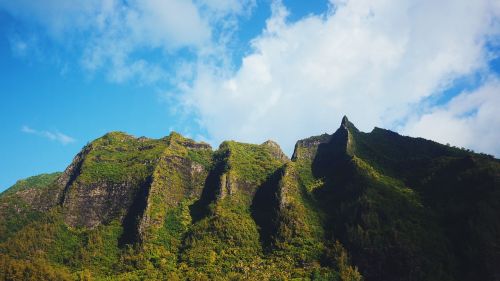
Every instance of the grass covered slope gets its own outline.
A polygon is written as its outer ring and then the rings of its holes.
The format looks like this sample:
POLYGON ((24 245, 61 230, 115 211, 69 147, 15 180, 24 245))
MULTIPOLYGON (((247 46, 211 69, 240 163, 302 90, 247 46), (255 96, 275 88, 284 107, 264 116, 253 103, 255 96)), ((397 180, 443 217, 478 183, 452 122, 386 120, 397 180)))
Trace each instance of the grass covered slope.
POLYGON ((21 181, 0 196, 0 280, 349 280, 499 280, 500 234, 500 162, 494 158, 420 139, 404 137, 389 131, 375 128, 371 133, 360 132, 344 117, 337 132, 298 141, 292 159, 287 158, 276 143, 267 141, 260 145, 226 141, 215 151, 207 144, 195 142, 175 133, 161 139, 136 138, 119 132, 110 133, 86 145, 63 173, 38 176, 21 181))
POLYGON ((43 212, 49 209, 57 204, 61 193, 61 188, 56 185, 55 181, 60 175, 60 173, 55 173, 51 174, 44 174, 27 178, 19 181, 0 195, 0 229, 0 242, 4 241, 15 233, 27 224, 39 218, 43 212))

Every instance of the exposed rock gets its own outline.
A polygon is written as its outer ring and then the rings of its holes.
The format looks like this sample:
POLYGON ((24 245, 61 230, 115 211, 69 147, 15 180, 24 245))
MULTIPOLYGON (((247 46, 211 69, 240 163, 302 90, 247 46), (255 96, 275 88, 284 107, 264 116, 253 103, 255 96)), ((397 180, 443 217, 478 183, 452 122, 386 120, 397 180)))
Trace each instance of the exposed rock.
POLYGON ((330 139, 331 135, 325 133, 319 136, 316 136, 300 140, 296 143, 292 157, 292 161, 299 159, 307 159, 312 160, 316 153, 318 146, 323 143, 327 143, 330 139))
POLYGON ((266 146, 270 148, 271 152, 272 155, 276 158, 283 161, 289 161, 289 158, 283 152, 280 146, 275 142, 271 140, 268 140, 261 144, 264 146, 266 146))
POLYGON ((376 128, 370 133, 360 132, 345 116, 335 132, 298 141, 291 162, 274 141, 267 141, 260 145, 226 141, 214 153, 208 144, 195 142, 175 133, 159 140, 133 137, 120 132, 109 133, 84 147, 64 172, 37 186, 19 184, 0 196, 0 258, 7 256, 19 263, 24 256, 29 264, 34 256, 58 268, 67 268, 75 276, 89 269, 97 269, 95 279, 129 278, 174 279, 186 273, 186 279, 230 278, 249 280, 265 280, 277 276, 284 281, 293 278, 329 280, 333 278, 360 277, 355 268, 349 265, 350 258, 368 280, 497 280, 499 254, 492 245, 498 244, 500 167, 497 159, 376 128), (57 251, 57 260, 50 260, 53 250, 57 251), (77 229, 67 229, 62 220, 77 229), (43 238, 37 239, 37 231, 43 231, 43 238), (109 251, 102 257, 98 251, 109 251), (34 241, 18 241, 27 237, 34 241))
POLYGON ((160 157, 154 157, 155 153, 160 154, 159 148, 163 145, 160 141, 143 138, 137 139, 121 132, 111 132, 85 146, 58 180, 59 184, 64 186, 64 193, 60 201, 63 208, 65 222, 69 225, 75 227, 83 226, 93 228, 101 224, 106 224, 114 220, 123 220, 128 213, 138 193, 149 185, 152 169, 160 157), (144 173, 134 174, 138 168, 144 173), (142 161, 140 155, 147 155, 142 161), (106 175, 116 175, 111 177, 106 175))
POLYGON ((54 173, 52 174, 44 174, 18 181, 12 188, 1 194, 0 209, 0 214, 2 208, 8 205, 7 203, 1 203, 2 202, 16 202, 18 206, 18 213, 25 209, 43 212, 59 204, 63 191, 63 187, 58 184, 57 180, 61 173, 54 173), (43 177, 43 181, 39 179, 43 177))
POLYGON ((208 172, 204 166, 189 157, 190 152, 197 151, 202 151, 209 152, 204 156, 209 158, 205 161, 211 161, 211 148, 208 144, 194 142, 193 140, 187 139, 175 133, 171 133, 169 141, 169 145, 164 151, 152 175, 152 180, 147 197, 146 205, 138 226, 139 236, 139 240, 144 241, 150 239, 156 235, 156 233, 163 225, 167 211, 177 207, 183 200, 193 200, 200 197, 208 172))
POLYGON ((81 166, 86 156, 92 149, 92 145, 88 144, 75 156, 71 163, 65 170, 57 180, 57 184, 61 186, 66 190, 76 178, 79 174, 80 172, 81 166))
POLYGON ((62 188, 56 185, 52 185, 44 189, 29 189, 16 192, 15 196, 22 199, 24 203, 31 207, 31 209, 42 212, 46 211, 53 207, 57 205, 57 203, 60 199, 62 192, 62 188))
POLYGON ((236 193, 238 188, 237 180, 232 176, 231 172, 227 172, 222 175, 220 179, 220 186, 218 194, 218 199, 222 199, 226 197, 226 196, 230 196, 236 193))
POLYGON ((299 176, 294 162, 284 165, 278 185, 277 196, 278 205, 277 218, 276 237, 275 245, 279 248, 288 249, 292 243, 289 241, 296 241, 294 246, 303 250, 307 248, 311 251, 318 251, 313 248, 319 245, 309 244, 301 244, 305 239, 320 241, 322 234, 319 229, 313 230, 312 226, 319 225, 319 219, 312 210, 305 207, 304 202, 305 199, 301 191, 299 180, 299 176))
POLYGON ((122 220, 132 204, 136 194, 142 186, 147 185, 147 182, 140 183, 133 181, 128 182, 113 183, 105 182, 99 182, 88 184, 83 184, 76 182, 72 185, 65 197, 63 204, 65 216, 65 221, 68 225, 75 226, 83 226, 93 228, 99 225, 108 223, 114 219, 122 220))

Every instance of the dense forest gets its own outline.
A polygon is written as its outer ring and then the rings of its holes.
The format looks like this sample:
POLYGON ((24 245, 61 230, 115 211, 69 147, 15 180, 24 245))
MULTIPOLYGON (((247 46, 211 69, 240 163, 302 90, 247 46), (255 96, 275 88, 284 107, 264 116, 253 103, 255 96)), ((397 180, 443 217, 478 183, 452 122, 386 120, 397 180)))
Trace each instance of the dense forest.
POLYGON ((260 145, 225 141, 214 151, 208 144, 196 142, 175 133, 160 139, 138 138, 119 132, 109 133, 85 146, 64 172, 40 175, 19 181, 0 195, 0 280, 356 280, 379 281, 404 280, 500 280, 500 161, 493 157, 419 138, 406 137, 385 129, 375 128, 370 133, 361 132, 345 117, 333 135, 326 134, 297 141, 291 160, 274 141, 267 141, 260 145))

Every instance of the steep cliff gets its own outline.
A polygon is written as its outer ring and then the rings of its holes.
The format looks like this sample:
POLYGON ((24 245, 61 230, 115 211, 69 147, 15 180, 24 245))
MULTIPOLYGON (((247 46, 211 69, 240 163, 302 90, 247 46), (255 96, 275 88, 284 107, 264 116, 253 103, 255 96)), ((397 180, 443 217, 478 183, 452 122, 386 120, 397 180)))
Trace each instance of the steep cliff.
POLYGON ((428 140, 406 137, 379 127, 368 133, 359 131, 345 116, 336 132, 298 140, 291 160, 284 154, 277 143, 269 140, 259 145, 225 141, 214 151, 208 144, 196 142, 175 133, 161 139, 136 138, 120 132, 112 132, 86 145, 64 172, 24 179, 0 195, 0 279, 89 280, 289 280, 453 280, 500 280, 500 216, 500 162, 493 157, 439 144, 428 140))

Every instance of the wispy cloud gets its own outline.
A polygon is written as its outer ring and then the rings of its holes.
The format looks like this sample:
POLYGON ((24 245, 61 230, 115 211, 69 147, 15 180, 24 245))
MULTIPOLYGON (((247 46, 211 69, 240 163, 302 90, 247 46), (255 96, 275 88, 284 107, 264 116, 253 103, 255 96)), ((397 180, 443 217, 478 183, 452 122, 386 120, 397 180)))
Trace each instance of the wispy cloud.
MULTIPOLYGON (((126 1, 111 0, 67 1, 56 0, 44 1, 43 4, 27 0, 7 1, 0 0, 0 10, 4 10, 16 17, 41 26, 46 30, 46 34, 56 42, 71 49, 78 45, 81 66, 91 73, 103 71, 110 81, 120 83, 132 80, 145 84, 167 80, 170 74, 164 69, 169 69, 178 60, 177 51, 183 49, 195 56, 220 51, 221 43, 225 44, 235 29, 237 17, 244 16, 255 6, 255 0, 224 0, 220 1, 202 0, 150 0, 140 1, 136 0, 126 1), (162 52, 162 59, 147 59, 136 54, 145 50, 162 52)), ((26 40, 20 38, 13 43, 13 50, 21 54, 26 53, 26 40)))
POLYGON ((75 139, 67 135, 57 131, 53 131, 37 130, 25 125, 20 129, 23 133, 35 135, 46 138, 52 141, 56 141, 64 145, 66 145, 75 142, 75 139))

